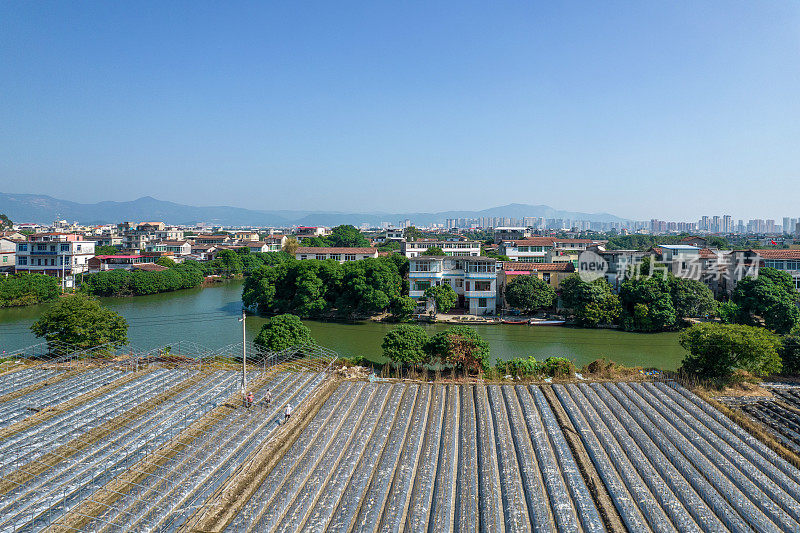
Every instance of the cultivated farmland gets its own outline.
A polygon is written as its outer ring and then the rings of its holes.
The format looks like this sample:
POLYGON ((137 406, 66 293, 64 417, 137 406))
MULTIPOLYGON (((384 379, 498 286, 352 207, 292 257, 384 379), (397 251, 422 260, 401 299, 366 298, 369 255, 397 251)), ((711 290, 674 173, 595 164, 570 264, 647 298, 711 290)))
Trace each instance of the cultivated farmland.
POLYGON ((0 375, 0 513, 0 532, 27 531, 276 531, 609 531, 800 531, 800 472, 766 446, 698 397, 675 383, 589 383, 544 385, 444 384, 334 379, 330 372, 332 356, 318 347, 275 356, 247 377, 257 403, 251 410, 241 405, 240 374, 227 363, 139 357, 121 363, 113 360, 77 365, 42 365, 0 375), (286 405, 295 408, 289 423, 282 423, 286 405), (272 403, 261 402, 269 389, 272 403))

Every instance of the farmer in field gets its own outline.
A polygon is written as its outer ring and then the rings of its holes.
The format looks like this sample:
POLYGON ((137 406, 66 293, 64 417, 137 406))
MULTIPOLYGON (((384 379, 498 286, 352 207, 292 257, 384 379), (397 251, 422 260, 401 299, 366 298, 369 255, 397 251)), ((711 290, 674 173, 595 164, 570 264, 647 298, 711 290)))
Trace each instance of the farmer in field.
POLYGON ((284 423, 286 423, 289 419, 292 413, 292 408, 291 404, 287 404, 286 408, 285 409, 285 416, 284 423))
POLYGON ((272 398, 272 394, 270 389, 267 389, 266 393, 263 399, 264 403, 267 407, 271 404, 272 398))
POLYGON ((248 393, 247 398, 247 407, 248 409, 252 408, 252 407, 254 403, 254 396, 252 391, 248 393))

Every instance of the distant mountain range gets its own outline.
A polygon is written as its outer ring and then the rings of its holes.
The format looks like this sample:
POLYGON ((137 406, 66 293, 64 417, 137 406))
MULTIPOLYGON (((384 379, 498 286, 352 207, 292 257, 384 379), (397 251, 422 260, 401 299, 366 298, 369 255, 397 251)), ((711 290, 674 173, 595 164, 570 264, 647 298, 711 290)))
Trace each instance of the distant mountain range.
POLYGON ((17 223, 40 223, 45 224, 62 219, 88 225, 120 222, 163 221, 170 224, 187 224, 205 223, 211 225, 240 226, 281 226, 304 225, 334 226, 344 224, 379 226, 382 221, 397 224, 400 220, 410 219, 414 224, 425 225, 443 223, 449 218, 506 217, 516 218, 531 217, 559 218, 600 222, 623 222, 627 220, 607 213, 586 213, 558 210, 545 205, 510 204, 478 211, 449 211, 434 213, 352 213, 313 211, 269 210, 255 210, 226 206, 191 206, 160 200, 147 196, 132 201, 120 202, 107 201, 90 204, 84 204, 55 198, 45 195, 0 193, 0 213, 4 213, 17 223))

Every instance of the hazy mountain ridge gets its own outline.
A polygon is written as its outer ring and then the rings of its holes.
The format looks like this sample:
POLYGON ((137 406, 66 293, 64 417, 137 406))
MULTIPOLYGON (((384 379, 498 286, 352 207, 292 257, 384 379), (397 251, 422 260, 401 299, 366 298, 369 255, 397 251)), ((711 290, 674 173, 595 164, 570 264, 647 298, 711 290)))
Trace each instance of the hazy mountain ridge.
POLYGON ((137 222, 154 220, 174 224, 193 224, 202 222, 212 225, 241 226, 337 225, 366 223, 377 226, 382 222, 396 224, 401 220, 409 219, 420 225, 443 223, 449 218, 504 217, 521 218, 526 216, 609 222, 626 220, 607 213, 586 213, 558 210, 546 205, 531 205, 514 203, 477 211, 468 210, 448 211, 433 213, 354 213, 289 210, 256 210, 227 206, 192 206, 156 199, 148 196, 125 202, 106 201, 87 204, 58 199, 45 195, 0 193, 0 213, 4 213, 17 223, 50 223, 59 218, 86 224, 100 224, 127 221, 137 222))

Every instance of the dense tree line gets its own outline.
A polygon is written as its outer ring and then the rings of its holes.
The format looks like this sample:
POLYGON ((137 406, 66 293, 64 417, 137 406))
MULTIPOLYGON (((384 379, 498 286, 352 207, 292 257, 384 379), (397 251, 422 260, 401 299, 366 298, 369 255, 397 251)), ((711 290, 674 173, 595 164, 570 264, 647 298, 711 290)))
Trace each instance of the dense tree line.
POLYGON ((35 273, 22 273, 0 278, 0 307, 9 307, 31 305, 49 301, 57 298, 60 293, 60 280, 56 277, 35 273))
POLYGON ((406 306, 407 282, 408 260, 396 253, 385 257, 340 263, 333 260, 310 260, 282 262, 271 267, 257 267, 245 281, 242 299, 246 306, 257 306, 259 312, 270 314, 292 313, 302 317, 318 317, 334 313, 343 316, 373 315, 406 306))
POLYGON ((655 264, 651 272, 649 259, 645 259, 639 269, 630 271, 620 287, 619 295, 614 295, 609 284, 602 278, 587 283, 576 274, 564 279, 559 287, 563 306, 574 316, 577 324, 587 328, 605 324, 618 324, 627 331, 651 332, 664 331, 679 328, 687 318, 711 318, 717 315, 718 304, 709 288, 699 281, 677 277, 655 264))
POLYGON ((203 273, 191 264, 177 264, 165 271, 144 271, 140 270, 130 271, 122 269, 114 269, 84 276, 81 291, 94 296, 124 296, 153 294, 195 287, 203 283, 203 273))

